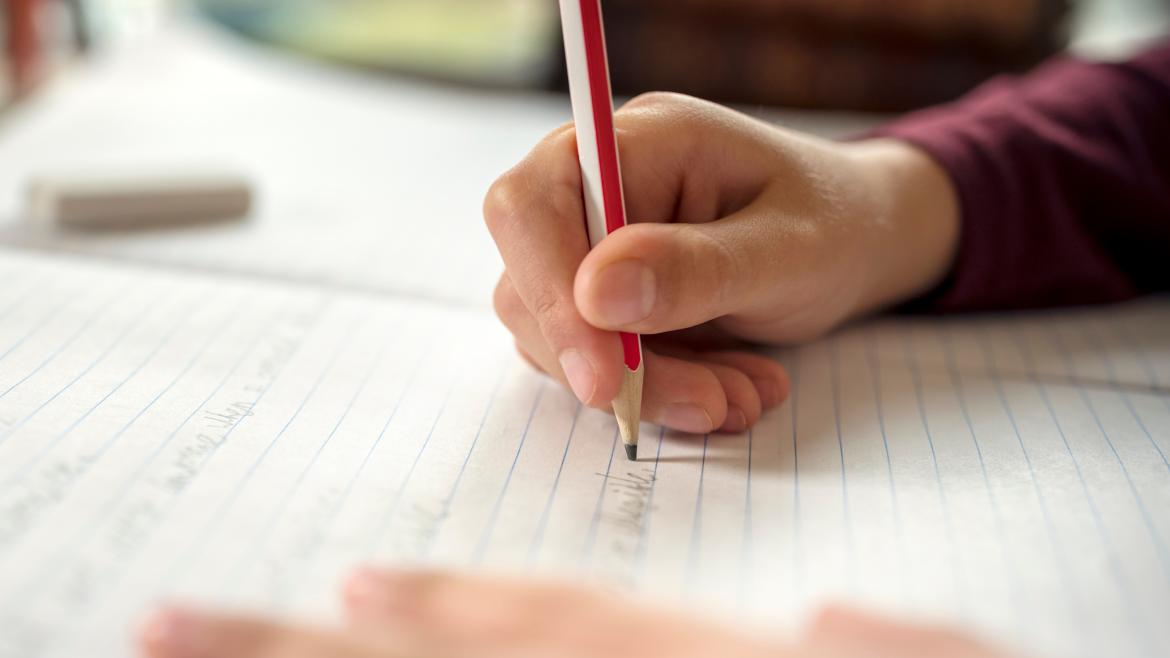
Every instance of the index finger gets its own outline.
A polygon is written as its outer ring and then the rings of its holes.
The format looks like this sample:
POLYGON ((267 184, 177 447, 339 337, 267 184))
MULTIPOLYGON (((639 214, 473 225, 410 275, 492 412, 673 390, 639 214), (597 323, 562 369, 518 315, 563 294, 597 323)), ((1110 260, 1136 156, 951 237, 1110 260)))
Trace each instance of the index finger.
POLYGON ((590 249, 585 229, 580 175, 574 131, 567 125, 549 135, 519 164, 494 183, 485 200, 483 216, 504 261, 508 277, 525 306, 536 319, 542 335, 557 358, 574 392, 583 403, 594 406, 606 406, 616 395, 620 384, 621 346, 616 334, 600 330, 588 324, 577 311, 573 297, 574 278, 579 265, 590 249))

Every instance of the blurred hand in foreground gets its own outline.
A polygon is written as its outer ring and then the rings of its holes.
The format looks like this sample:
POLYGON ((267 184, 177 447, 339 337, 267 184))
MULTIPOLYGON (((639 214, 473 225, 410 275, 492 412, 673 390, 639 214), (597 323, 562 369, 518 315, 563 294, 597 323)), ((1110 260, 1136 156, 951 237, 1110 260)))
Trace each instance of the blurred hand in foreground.
POLYGON ((311 628, 255 618, 175 608, 164 609, 150 616, 140 632, 141 653, 148 658, 610 658, 617 656, 659 658, 1008 658, 1003 654, 950 630, 907 625, 834 607, 822 613, 796 643, 752 635, 694 617, 643 606, 618 595, 569 585, 433 572, 384 571, 365 569, 354 574, 345 588, 346 623, 340 628, 311 628))

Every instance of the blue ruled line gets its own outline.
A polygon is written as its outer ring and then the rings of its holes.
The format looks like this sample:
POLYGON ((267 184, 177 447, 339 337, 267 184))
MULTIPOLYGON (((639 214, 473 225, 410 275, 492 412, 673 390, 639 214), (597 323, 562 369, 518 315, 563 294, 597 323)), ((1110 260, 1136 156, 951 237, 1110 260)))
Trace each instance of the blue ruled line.
MULTIPOLYGON (((104 524, 150 467, 170 443, 198 412, 206 406, 230 379, 265 335, 263 327, 239 356, 230 369, 207 396, 189 412, 187 416, 149 453, 147 457, 121 485, 113 499, 103 506, 102 510, 93 517, 93 521, 73 535, 70 540, 64 543, 60 551, 45 559, 20 589, 24 593, 43 581, 43 576, 49 569, 60 569, 69 554, 77 554, 94 536, 94 532, 104 524)), ((267 385, 253 402, 253 409, 268 390, 267 385)), ((35 592, 42 593, 48 591, 46 587, 38 587, 35 592)), ((141 413, 120 431, 119 435, 139 417, 141 413)), ((228 435, 237 426, 242 417, 228 430, 228 435)), ((274 380, 280 373, 274 375, 274 380)))
MULTIPOLYGON (((1150 384, 1157 389, 1165 389, 1165 384, 1147 356, 1145 352, 1123 323, 1113 323, 1114 330, 1138 357, 1139 364, 1146 373, 1150 384)), ((1170 411, 1170 395, 1158 395, 1165 407, 1170 411)))
POLYGON ((684 592, 690 593, 693 587, 698 565, 699 555, 701 551, 702 523, 702 512, 704 499, 705 471, 710 438, 710 434, 705 434, 703 441, 698 482, 693 511, 691 535, 686 566, 684 592))
MULTIPOLYGON (((354 475, 348 480, 342 493, 330 511, 322 527, 321 536, 325 537, 329 535, 338 518, 350 499, 353 491, 365 472, 375 453, 382 444, 387 431, 412 387, 413 382, 433 348, 433 344, 426 349, 422 351, 418 360, 403 385, 388 416, 382 425, 379 432, 365 453, 354 475)), ((295 584, 290 593, 290 597, 295 596, 306 581, 303 579, 295 584)))
POLYGON ((797 349, 793 357, 791 403, 791 443, 793 463, 793 502, 791 519, 793 532, 793 591, 796 601, 801 601, 805 594, 805 582, 800 491, 799 446, 799 425, 798 420, 801 368, 803 350, 797 349))
POLYGON ((382 521, 378 529, 373 536, 373 541, 367 552, 373 555, 392 525, 400 503, 421 459, 430 443, 434 433, 445 413, 451 396, 455 386, 454 382, 446 391, 426 436, 416 452, 411 464, 395 492, 389 508, 382 516, 382 521))
MULTIPOLYGON (((124 326, 120 332, 111 343, 104 348, 90 363, 75 376, 27 414, 18 422, 0 434, 0 445, 4 444, 11 435, 26 425, 29 421, 50 404, 71 388, 105 360, 132 332, 145 322, 148 314, 142 313, 135 317, 131 322, 124 326)), ((180 321, 167 337, 174 334, 184 322, 180 321)), ((150 355, 151 356, 161 348, 161 342, 150 355)), ((47 361, 36 369, 38 370, 45 365, 47 361)), ((153 304, 147 304, 148 308, 153 304)))
POLYGON ((904 604, 907 598, 906 579, 906 562, 907 548, 893 470, 885 417, 882 391, 880 363, 876 356, 873 346, 874 339, 872 334, 866 336, 865 350, 873 387, 875 406, 879 429, 881 435, 888 479, 890 500, 894 523, 895 537, 898 547, 900 597, 904 604))
POLYGON ((947 539, 948 550, 958 606, 963 615, 967 614, 967 596, 965 584, 960 576, 957 548, 948 498, 942 480, 933 435, 928 418, 922 387, 921 375, 916 357, 910 345, 910 335, 908 331, 903 342, 907 366, 910 371, 920 420, 924 430, 929 449, 944 522, 944 532, 947 539))
POLYGON ((643 517, 643 521, 640 531, 638 547, 636 551, 635 576, 635 582, 641 582, 643 577, 649 532, 652 518, 654 496, 663 443, 666 431, 665 427, 660 427, 651 482, 643 517))
MULTIPOLYGON (((33 467, 37 464, 74 430, 126 384, 136 377, 178 333, 182 329, 188 325, 189 318, 183 317, 162 339, 134 368, 107 393, 68 426, 43 445, 37 453, 27 461, 4 483, 4 487, 11 486, 23 480, 33 467)), ((104 445, 90 461, 90 465, 105 452, 104 445)), ((220 335, 227 323, 220 325, 220 330, 212 334, 213 338, 220 335)), ((113 438, 115 439, 122 434, 120 430, 113 438)), ((137 420, 142 411, 130 421, 137 420)), ((200 350, 196 356, 200 356, 204 350, 200 350)), ((157 397, 147 407, 151 406, 157 397)), ((209 340, 204 347, 210 344, 209 340)))
POLYGON ((502 504, 505 497, 530 430, 533 419, 546 389, 546 385, 543 379, 540 383, 523 431, 504 482, 491 511, 487 522, 471 558, 471 564, 476 565, 480 564, 489 545, 502 504))
POLYGON ((848 480, 840 413, 840 394, 838 352, 838 337, 833 337, 827 340, 827 346, 829 357, 831 392, 835 428, 839 455, 839 465, 841 474, 842 514, 847 554, 849 558, 849 579, 854 586, 856 582, 856 551, 850 512, 848 480))
MULTIPOLYGON (((0 356, 0 362, 2 362, 25 342, 29 338, 37 333, 46 326, 63 310, 71 305, 74 300, 81 296, 81 292, 75 292, 71 295, 67 296, 63 302, 54 308, 36 324, 5 350, 0 356)), ((13 309, 10 306, 9 312, 13 309)))
MULTIPOLYGON (((1167 471, 1170 472, 1170 464, 1165 453, 1155 439, 1133 403, 1131 397, 1123 387, 1118 387, 1117 392, 1131 415, 1137 423, 1151 445, 1158 454, 1167 471)), ((1119 382, 1111 357, 1102 337, 1095 331, 1091 332, 1086 329, 1083 333, 1094 346, 1101 357, 1105 366, 1109 381, 1119 382)))
POLYGON ((224 592, 231 591, 233 584, 237 586, 242 583, 243 570, 260 558, 271 537, 273 530, 287 512, 293 499, 314 467, 318 462, 320 457, 348 416, 359 397, 364 392, 373 373, 380 364, 389 347, 389 340, 383 345, 364 373, 359 384, 329 432, 314 452, 308 462, 302 469, 293 483, 282 495, 280 504, 270 515, 260 533, 253 542, 254 548, 250 547, 240 561, 229 571, 229 575, 225 583, 224 592))
MULTIPOLYGON (((227 516, 228 509, 236 502, 251 482, 256 472, 287 431, 297 419, 318 390, 325 379, 332 371, 346 347, 350 347, 352 335, 356 332, 358 326, 364 322, 363 320, 353 324, 342 340, 338 343, 325 366, 292 414, 249 466, 242 477, 238 480, 226 498, 221 501, 208 521, 197 534, 197 539, 188 545, 187 549, 173 562, 167 572, 175 572, 181 562, 188 562, 199 553, 210 539, 214 531, 227 516)), ((231 426, 230 431, 234 431, 247 415, 231 426)), ((275 379, 265 387, 265 392, 274 383, 275 379)))
POLYGON ((738 589, 738 597, 742 603, 746 603, 748 592, 748 582, 754 571, 754 539, 752 497, 753 453, 754 433, 752 429, 748 429, 746 442, 747 460, 747 473, 745 486, 744 511, 742 526, 740 560, 740 573, 738 589))
POLYGON ((459 491, 467 468, 475 451, 487 421, 494 406, 500 388, 505 378, 505 372, 501 366, 501 373, 496 382, 486 405, 478 427, 474 435, 450 489, 444 500, 438 523, 434 532, 428 540, 425 547, 421 552, 421 558, 426 559, 432 555, 436 541, 450 514, 453 502, 459 491))
MULTIPOLYGON (((1130 619, 1140 619, 1140 605, 1122 568, 1119 556, 1105 525, 1096 501, 1085 479, 1081 465, 1074 452, 1049 396, 1047 387, 1038 375, 1029 345, 1018 330, 1011 333, 1022 353, 1028 378, 1036 388, 1052 422, 1072 463, 1083 494, 1091 513, 1092 518, 1105 550, 1110 569, 1120 588, 1130 619)), ((1143 622, 1142 627, 1147 645, 1153 646, 1152 631, 1143 622)))
MULTIPOLYGON (((123 286, 101 304, 97 308, 65 342, 60 345, 46 358, 37 365, 34 369, 0 393, 1 400, 43 369, 46 365, 52 362, 88 330, 90 326, 117 304, 114 300, 118 297, 127 286, 123 286)), ((0 439, 1 445, 4 439, 0 439)))
POLYGON ((611 445, 611 450, 605 471, 601 478, 599 491, 594 511, 578 563, 578 570, 583 572, 586 566, 591 565, 595 541, 602 514, 603 504, 620 432, 615 420, 615 425, 611 445))
POLYGON ((579 417, 583 408, 582 404, 578 402, 572 419, 571 424, 559 465, 545 505, 541 513, 525 562, 527 568, 531 569, 542 547, 544 535, 546 530, 554 500, 558 492, 559 485, 572 442, 579 417))
MULTIPOLYGON (((34 279, 34 283, 22 294, 13 299, 4 309, 0 314, 0 323, 4 320, 25 302, 34 297, 36 293, 42 291, 42 287, 36 284, 45 277, 40 277, 40 279, 34 279)), ((7 351, 11 351, 11 348, 7 351)))
MULTIPOLYGON (((1076 390, 1089 411, 1097 428, 1121 470, 1149 534, 1156 548, 1163 568, 1164 576, 1170 581, 1170 558, 1167 554, 1167 549, 1153 522, 1149 511, 1136 486, 1126 465, 1108 432, 1105 428, 1091 399, 1084 387, 1077 386, 1076 390)), ((1068 353, 1062 338, 1058 331, 1050 330, 1049 334, 1070 373, 1076 375, 1076 369, 1068 353)))
POLYGON ((976 453, 985 490, 990 504, 1000 555, 1008 574, 1008 580, 1011 585, 1011 600, 1016 609, 1016 619, 1025 619, 1024 608, 1021 599, 1019 580, 1016 567, 1007 550, 1007 534, 1004 527, 999 501, 990 480, 981 444, 974 429, 967 403, 965 389, 957 365, 948 327, 944 324, 939 333, 940 342, 943 350, 949 379, 969 436, 976 453))
POLYGON ((1062 545, 1057 538, 1047 499, 1038 480, 1036 471, 1000 377, 994 373, 998 372, 995 356, 984 329, 976 334, 984 365, 992 375, 991 380, 996 390, 999 401, 1008 418, 1029 472, 1031 482, 1042 512, 1047 537, 1061 574, 1061 581, 1067 597, 1072 601, 1077 615, 1083 624, 1088 624, 1092 621, 1085 613, 1079 594, 1075 589, 1070 575, 1071 571, 1062 545))

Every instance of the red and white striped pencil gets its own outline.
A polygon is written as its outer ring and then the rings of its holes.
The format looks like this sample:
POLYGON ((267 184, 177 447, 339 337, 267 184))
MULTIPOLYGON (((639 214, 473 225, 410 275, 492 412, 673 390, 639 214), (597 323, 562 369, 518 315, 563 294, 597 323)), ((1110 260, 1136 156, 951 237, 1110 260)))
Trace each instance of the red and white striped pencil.
MULTIPOLYGON (((587 228, 591 245, 595 247, 609 234, 626 225, 624 196, 613 117, 613 104, 601 11, 600 0, 560 0, 561 17, 571 98, 576 129, 587 228)), ((622 332, 620 336, 623 348, 625 369, 621 388, 613 405, 627 457, 636 461, 644 374, 641 343, 639 335, 622 332)))

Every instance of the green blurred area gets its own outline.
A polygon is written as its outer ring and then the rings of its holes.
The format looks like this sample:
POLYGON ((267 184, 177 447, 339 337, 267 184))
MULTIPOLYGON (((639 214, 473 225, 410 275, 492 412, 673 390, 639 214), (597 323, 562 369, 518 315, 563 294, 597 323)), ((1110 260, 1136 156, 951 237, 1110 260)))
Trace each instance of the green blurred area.
POLYGON ((559 70, 557 4, 549 0, 294 0, 194 0, 197 9, 221 23, 247 35, 313 55, 349 63, 459 81, 496 85, 529 85, 545 83, 559 70))

